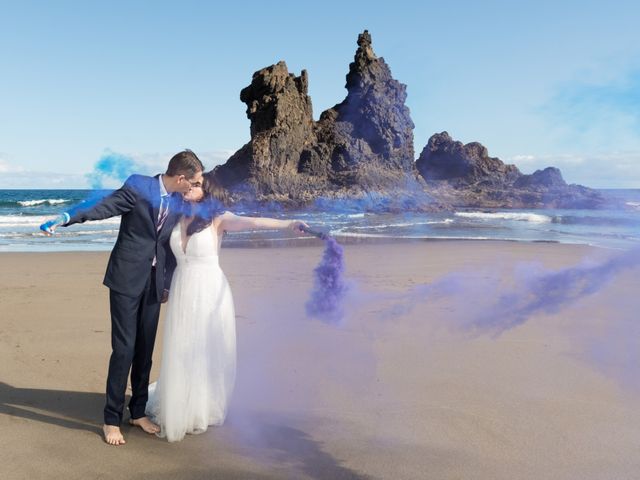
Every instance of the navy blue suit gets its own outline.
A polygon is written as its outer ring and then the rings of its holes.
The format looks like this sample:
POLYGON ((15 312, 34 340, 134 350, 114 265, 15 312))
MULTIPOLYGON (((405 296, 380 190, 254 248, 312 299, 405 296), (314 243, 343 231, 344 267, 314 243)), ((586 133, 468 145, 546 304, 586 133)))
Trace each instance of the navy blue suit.
POLYGON ((128 405, 132 419, 143 417, 148 397, 148 385, 163 290, 169 288, 176 262, 169 246, 169 237, 182 212, 182 197, 177 194, 169 195, 169 213, 161 230, 157 233, 157 223, 160 205, 160 176, 152 177, 132 174, 123 186, 92 207, 74 212, 65 226, 92 220, 99 220, 121 215, 121 224, 117 240, 111 253, 103 283, 110 289, 110 301, 112 328, 112 353, 110 358, 106 392, 107 398, 104 413, 105 425, 120 425, 123 416, 127 379, 131 370, 132 397, 128 405), (153 267, 154 256, 156 261, 153 267))

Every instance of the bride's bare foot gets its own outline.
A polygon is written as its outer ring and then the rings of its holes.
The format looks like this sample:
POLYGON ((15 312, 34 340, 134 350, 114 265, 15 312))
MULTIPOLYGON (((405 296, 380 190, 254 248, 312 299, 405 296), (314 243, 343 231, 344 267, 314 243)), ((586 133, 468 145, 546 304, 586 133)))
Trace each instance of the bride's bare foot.
POLYGON ((110 445, 114 445, 117 446, 125 444, 126 442, 120 430, 119 426, 112 425, 108 425, 104 424, 103 427, 104 438, 106 443, 110 445))
POLYGON ((154 423, 146 416, 136 419, 130 419, 129 423, 132 425, 137 426, 147 433, 151 434, 155 434, 160 432, 160 427, 154 423))

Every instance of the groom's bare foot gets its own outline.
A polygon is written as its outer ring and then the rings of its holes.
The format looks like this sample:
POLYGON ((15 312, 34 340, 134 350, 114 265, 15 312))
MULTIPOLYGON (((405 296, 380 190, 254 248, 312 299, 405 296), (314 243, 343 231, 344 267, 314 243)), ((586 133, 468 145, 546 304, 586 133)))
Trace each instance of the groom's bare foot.
POLYGON ((154 423, 146 416, 136 419, 130 419, 130 424, 136 426, 140 427, 144 432, 151 434, 155 434, 160 432, 160 427, 154 423))
POLYGON ((103 427, 104 438, 106 443, 110 445, 114 445, 117 446, 125 444, 126 442, 120 430, 119 426, 112 425, 108 425, 104 424, 103 427))

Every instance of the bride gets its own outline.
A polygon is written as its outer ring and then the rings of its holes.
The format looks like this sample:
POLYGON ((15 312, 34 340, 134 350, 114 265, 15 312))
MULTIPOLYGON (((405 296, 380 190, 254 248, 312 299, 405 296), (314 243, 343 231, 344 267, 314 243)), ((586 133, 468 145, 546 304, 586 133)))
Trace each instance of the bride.
POLYGON ((236 339, 234 305, 228 282, 218 263, 221 239, 224 232, 265 229, 291 229, 297 232, 308 225, 301 221, 237 216, 221 209, 224 192, 209 172, 204 177, 202 187, 195 187, 183 198, 190 202, 192 210, 189 216, 184 216, 171 233, 170 246, 177 262, 171 286, 165 319, 163 350, 159 379, 150 386, 146 413, 160 428, 160 435, 172 442, 182 440, 187 433, 202 433, 210 426, 224 423, 230 396, 234 386, 236 362, 236 339))

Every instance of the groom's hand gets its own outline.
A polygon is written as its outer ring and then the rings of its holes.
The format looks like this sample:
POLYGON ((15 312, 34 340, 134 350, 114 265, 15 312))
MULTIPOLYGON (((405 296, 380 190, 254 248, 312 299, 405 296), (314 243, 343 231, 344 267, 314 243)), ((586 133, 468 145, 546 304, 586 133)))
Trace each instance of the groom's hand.
POLYGON ((70 218, 68 213, 66 212, 55 218, 51 220, 44 223, 39 227, 41 231, 48 236, 50 236, 54 234, 57 227, 64 224, 68 222, 70 218))
POLYGON ((54 221, 48 221, 43 224, 39 227, 42 232, 47 236, 52 236, 55 232, 56 227, 57 229, 58 224, 54 221))
POLYGON ((166 303, 168 299, 169 295, 169 291, 168 289, 164 289, 162 295, 160 304, 161 303, 166 303))

